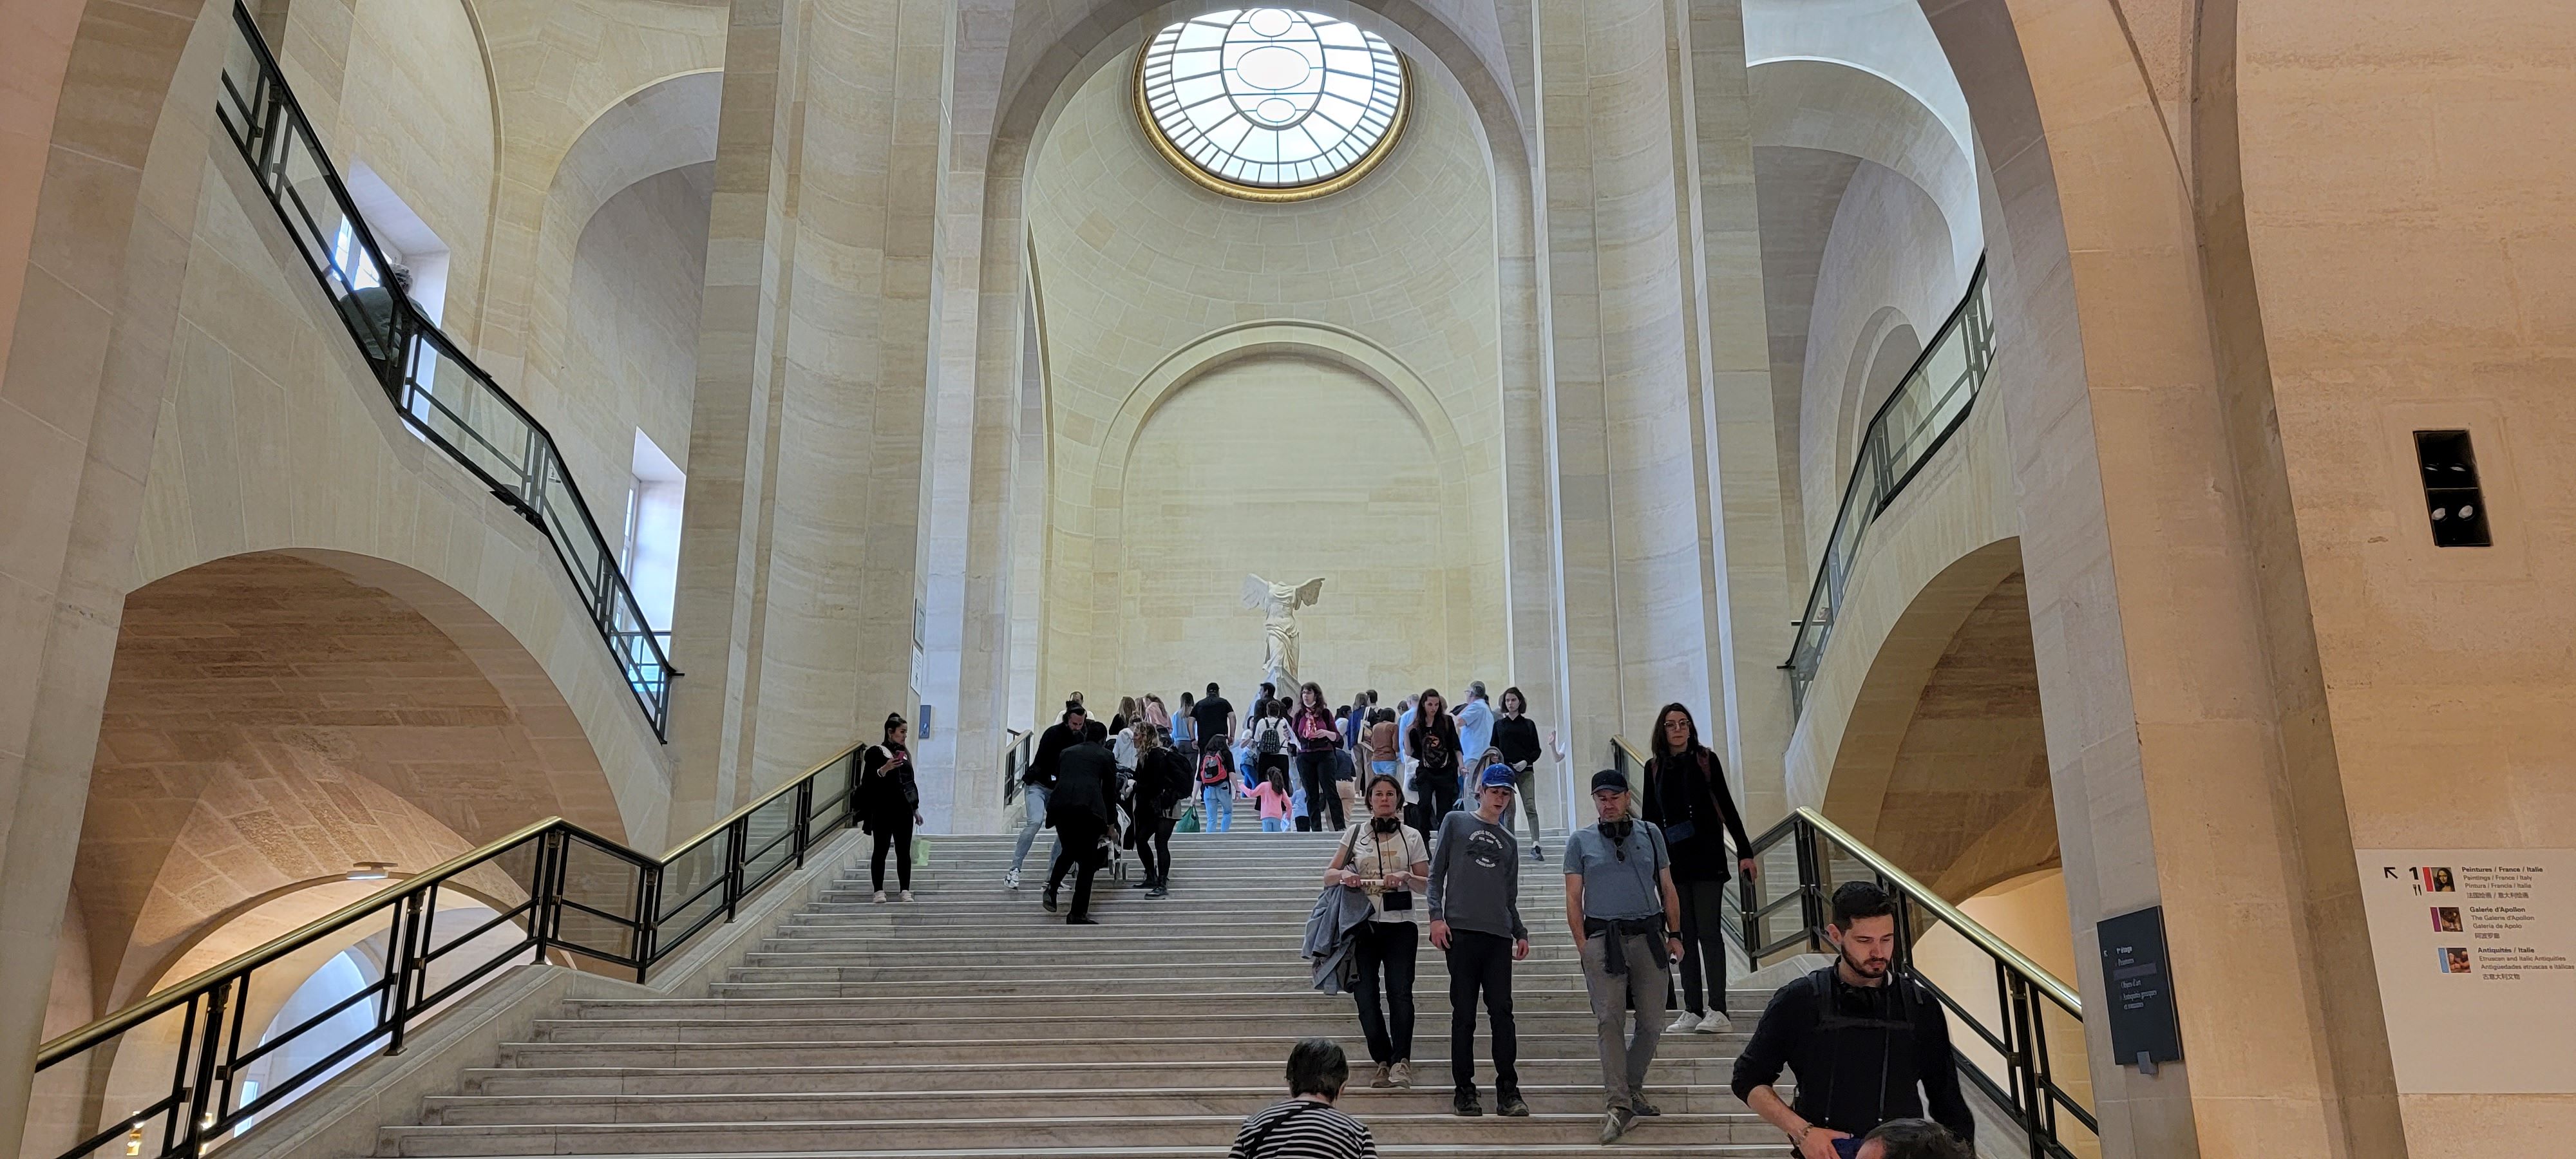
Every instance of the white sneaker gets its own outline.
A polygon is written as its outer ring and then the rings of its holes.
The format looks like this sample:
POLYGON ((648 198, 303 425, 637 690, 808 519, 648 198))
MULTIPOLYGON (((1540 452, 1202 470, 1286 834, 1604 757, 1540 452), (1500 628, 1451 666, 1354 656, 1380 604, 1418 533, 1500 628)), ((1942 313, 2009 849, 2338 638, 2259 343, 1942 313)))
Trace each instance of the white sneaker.
POLYGON ((883 904, 886 900, 886 892, 880 889, 874 891, 871 899, 873 904, 883 904))
POLYGON ((1701 1023, 1701 1017, 1685 1010, 1679 1013, 1671 1024, 1666 1027, 1665 1033, 1670 1034, 1691 1033, 1697 1031, 1701 1023))
POLYGON ((900 891, 899 900, 904 903, 912 903, 915 899, 913 891, 907 889, 900 891))
POLYGON ((1004 882, 1006 890, 1015 891, 1019 889, 1021 876, 1020 871, 1016 866, 1005 871, 1004 882))
POLYGON ((1729 1032, 1733 1029, 1730 1015, 1724 1012, 1710 1011, 1694 1030, 1698 1034, 1717 1034, 1729 1032))

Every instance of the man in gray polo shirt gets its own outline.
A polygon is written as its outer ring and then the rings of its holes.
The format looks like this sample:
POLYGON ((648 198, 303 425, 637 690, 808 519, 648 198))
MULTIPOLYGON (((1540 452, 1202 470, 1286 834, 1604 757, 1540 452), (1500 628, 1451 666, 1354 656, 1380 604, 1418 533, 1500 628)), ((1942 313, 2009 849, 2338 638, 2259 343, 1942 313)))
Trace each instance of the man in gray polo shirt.
POLYGON ((1607 1108, 1600 1142, 1613 1143, 1640 1117, 1661 1114, 1644 1096, 1643 1087, 1659 1043, 1673 960, 1682 953, 1678 923, 1680 908, 1664 837, 1655 824, 1632 817, 1629 785, 1622 772, 1603 769, 1591 781, 1599 824, 1570 834, 1565 853, 1567 918, 1578 947, 1596 1026, 1607 1108), (1633 1038, 1628 1030, 1628 1012, 1632 1005, 1636 1015, 1633 1038))

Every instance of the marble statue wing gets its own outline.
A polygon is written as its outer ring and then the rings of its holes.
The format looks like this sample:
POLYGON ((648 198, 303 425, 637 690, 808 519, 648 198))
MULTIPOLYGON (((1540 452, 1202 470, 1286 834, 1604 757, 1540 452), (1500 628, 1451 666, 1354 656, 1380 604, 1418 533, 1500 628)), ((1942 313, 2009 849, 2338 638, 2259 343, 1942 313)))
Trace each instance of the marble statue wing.
POLYGON ((1242 605, 1248 610, 1266 611, 1269 607, 1271 584, 1259 576, 1247 574, 1241 594, 1242 605))
POLYGON ((1297 607, 1311 606, 1319 601, 1324 581, 1324 577, 1317 577, 1298 586, 1292 606, 1297 607))

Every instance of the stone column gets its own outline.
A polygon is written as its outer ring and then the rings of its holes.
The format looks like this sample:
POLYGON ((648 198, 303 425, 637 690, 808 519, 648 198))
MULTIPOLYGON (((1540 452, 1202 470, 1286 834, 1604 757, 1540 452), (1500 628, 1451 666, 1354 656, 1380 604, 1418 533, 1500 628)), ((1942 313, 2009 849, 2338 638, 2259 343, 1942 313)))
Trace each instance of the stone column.
POLYGON ((1545 186, 1544 284, 1554 346, 1551 416, 1555 442, 1562 571, 1566 742, 1579 767, 1606 760, 1608 739, 1623 731, 1638 739, 1654 708, 1671 699, 1690 704, 1704 721, 1711 701, 1697 459, 1676 133, 1676 93, 1666 46, 1675 33, 1666 6, 1656 0, 1545 0, 1535 16, 1540 100, 1539 167, 1545 186))
POLYGON ((1792 726, 1788 680, 1778 667, 1790 650, 1802 583, 1788 549, 1779 425, 1772 397, 1741 0, 1677 0, 1687 14, 1673 48, 1683 87, 1680 180, 1690 195, 1684 206, 1691 248, 1699 439, 1703 470, 1702 512, 1707 560, 1711 685, 1719 698, 1701 727, 1705 741, 1725 759, 1756 832, 1788 811, 1783 759, 1792 726))
POLYGON ((857 741, 872 741, 886 711, 911 712, 909 691, 926 393, 935 338, 932 322, 949 0, 783 0, 734 6, 721 130, 674 645, 684 677, 675 696, 673 741, 683 749, 674 798, 675 832, 684 832, 857 741))

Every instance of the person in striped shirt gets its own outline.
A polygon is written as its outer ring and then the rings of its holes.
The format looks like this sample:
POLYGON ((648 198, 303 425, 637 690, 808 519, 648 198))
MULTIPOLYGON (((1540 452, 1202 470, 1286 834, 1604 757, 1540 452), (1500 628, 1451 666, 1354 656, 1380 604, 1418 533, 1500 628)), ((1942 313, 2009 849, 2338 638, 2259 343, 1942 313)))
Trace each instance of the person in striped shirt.
POLYGON ((1334 1106, 1350 1075, 1346 1056, 1339 1044, 1329 1038, 1311 1037, 1300 1040, 1292 1049, 1285 1068, 1292 1098, 1247 1116, 1230 1151, 1230 1159, 1377 1159, 1378 1153, 1368 1128, 1334 1106))

